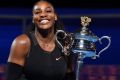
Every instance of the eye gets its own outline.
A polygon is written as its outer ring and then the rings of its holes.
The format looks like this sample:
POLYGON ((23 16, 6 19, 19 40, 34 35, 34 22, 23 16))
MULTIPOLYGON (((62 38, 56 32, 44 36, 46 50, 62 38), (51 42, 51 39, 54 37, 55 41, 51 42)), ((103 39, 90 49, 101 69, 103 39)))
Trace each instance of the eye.
POLYGON ((32 13, 37 14, 41 13, 41 10, 33 10, 35 11, 32 13))
POLYGON ((51 10, 47 10, 46 12, 51 13, 52 11, 51 10))
POLYGON ((39 14, 40 12, 41 11, 38 11, 34 12, 34 14, 39 14))
POLYGON ((49 13, 53 12, 52 8, 46 8, 46 12, 49 13))
POLYGON ((51 9, 47 9, 46 11, 47 13, 51 13, 53 11, 51 9))

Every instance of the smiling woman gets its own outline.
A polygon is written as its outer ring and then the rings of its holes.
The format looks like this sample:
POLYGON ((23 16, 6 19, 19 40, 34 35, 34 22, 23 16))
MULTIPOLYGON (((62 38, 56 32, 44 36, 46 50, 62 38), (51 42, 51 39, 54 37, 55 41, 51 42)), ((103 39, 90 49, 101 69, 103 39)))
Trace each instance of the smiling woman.
POLYGON ((32 21, 34 25, 30 30, 23 34, 22 34, 15 39, 12 44, 9 57, 8 59, 7 76, 7 80, 16 80, 20 79, 22 75, 28 80, 36 80, 34 79, 41 80, 67 80, 69 77, 69 80, 74 80, 75 78, 73 71, 72 63, 71 58, 72 60, 72 55, 66 55, 62 52, 62 48, 61 47, 56 40, 57 36, 56 35, 56 31, 60 29, 62 29, 62 25, 59 23, 59 19, 56 13, 52 4, 44 0, 40 1, 38 1, 33 7, 33 21, 32 21), (68 74, 70 75, 68 78, 68 74))

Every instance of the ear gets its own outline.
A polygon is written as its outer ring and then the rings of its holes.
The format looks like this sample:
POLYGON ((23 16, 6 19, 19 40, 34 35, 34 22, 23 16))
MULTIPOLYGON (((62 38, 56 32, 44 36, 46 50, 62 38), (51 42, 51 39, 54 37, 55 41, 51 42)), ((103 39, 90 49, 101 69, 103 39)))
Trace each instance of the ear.
POLYGON ((34 21, 34 17, 32 15, 32 23, 36 22, 34 21))
POLYGON ((55 15, 55 22, 57 19, 57 15, 55 15))
POLYGON ((32 23, 34 23, 34 19, 32 19, 32 23))

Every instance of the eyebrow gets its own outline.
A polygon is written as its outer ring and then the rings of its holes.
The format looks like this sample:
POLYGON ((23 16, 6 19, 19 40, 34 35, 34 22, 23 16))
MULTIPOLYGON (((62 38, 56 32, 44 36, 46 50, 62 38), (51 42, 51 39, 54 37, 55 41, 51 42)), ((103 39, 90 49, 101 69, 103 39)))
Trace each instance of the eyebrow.
MULTIPOLYGON (((38 8, 35 9, 35 8, 32 10, 40 10, 42 9, 38 7, 38 8)), ((53 10, 53 8, 51 7, 46 7, 46 9, 49 8, 53 10)))

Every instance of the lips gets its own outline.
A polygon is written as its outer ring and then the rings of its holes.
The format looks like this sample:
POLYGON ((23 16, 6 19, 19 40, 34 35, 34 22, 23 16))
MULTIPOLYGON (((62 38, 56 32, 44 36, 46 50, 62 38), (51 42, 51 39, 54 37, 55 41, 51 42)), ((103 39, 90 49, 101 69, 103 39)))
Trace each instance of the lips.
POLYGON ((43 19, 45 20, 40 20, 41 25, 42 24, 46 24, 50 22, 48 19, 43 19))

